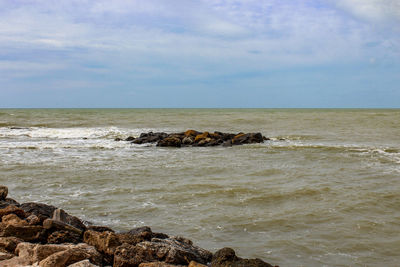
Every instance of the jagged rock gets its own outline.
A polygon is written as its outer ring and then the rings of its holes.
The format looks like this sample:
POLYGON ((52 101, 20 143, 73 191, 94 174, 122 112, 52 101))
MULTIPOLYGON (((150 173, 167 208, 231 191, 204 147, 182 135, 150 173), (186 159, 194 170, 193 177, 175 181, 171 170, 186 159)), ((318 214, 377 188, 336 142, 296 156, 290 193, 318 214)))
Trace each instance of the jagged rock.
POLYGON ((219 250, 213 255, 211 263, 211 267, 273 267, 273 266, 257 258, 258 259, 244 259, 237 257, 234 250, 230 248, 224 248, 219 250))
MULTIPOLYGON (((33 214, 39 217, 39 218, 44 216, 48 218, 52 218, 54 213, 54 212, 57 208, 53 206, 41 203, 29 202, 31 203, 25 203, 21 204, 20 208, 24 210, 27 213, 31 215, 33 214)), ((72 226, 81 230, 81 231, 85 231, 86 227, 80 219, 74 216, 72 216, 67 213, 65 213, 66 218, 65 219, 65 223, 66 223, 72 226)))
POLYGON ((0 200, 0 209, 6 208, 6 207, 10 205, 15 205, 13 206, 19 207, 20 205, 16 200, 9 198, 5 198, 4 200, 0 200))
POLYGON ((6 225, 21 226, 25 226, 29 225, 28 222, 20 218, 16 215, 11 213, 11 214, 6 215, 2 217, 2 224, 6 225))
POLYGON ((22 258, 28 264, 32 264, 36 262, 39 262, 45 259, 51 255, 58 252, 63 251, 68 249, 70 247, 67 245, 60 245, 46 244, 46 245, 27 243, 28 242, 25 242, 18 244, 16 249, 15 251, 19 258, 22 258))
POLYGON ((15 255, 12 254, 7 252, 1 252, 0 250, 0 261, 7 260, 13 258, 15 255))
POLYGON ((110 232, 114 232, 114 230, 109 227, 105 226, 100 226, 90 225, 92 226, 88 226, 87 229, 88 230, 90 230, 98 232, 103 232, 107 231, 110 232))
POLYGON ((82 242, 82 236, 74 232, 66 231, 57 231, 50 234, 47 239, 47 243, 52 244, 72 243, 75 244, 82 242))
POLYGON ((0 209, 0 218, 6 215, 10 214, 14 214, 21 218, 25 218, 26 216, 25 211, 20 208, 19 208, 14 205, 10 205, 2 209, 0 209))
POLYGON ((8 194, 8 187, 3 185, 0 185, 0 200, 5 200, 8 194))
POLYGON ((71 225, 58 221, 51 219, 46 219, 43 223, 43 228, 54 231, 65 231, 74 233, 78 235, 78 236, 82 235, 83 231, 71 225))
POLYGON ((204 139, 209 138, 209 132, 203 132, 203 133, 196 135, 195 139, 194 140, 195 143, 197 143, 204 139))
POLYGON ((193 137, 187 136, 186 138, 185 136, 182 140, 182 144, 185 145, 191 145, 195 142, 194 141, 193 137))
POLYGON ((84 242, 95 247, 98 251, 104 255, 104 261, 108 264, 112 264, 113 260, 113 256, 116 249, 122 244, 119 239, 116 233, 105 231, 107 232, 98 232, 90 230, 86 230, 83 237, 84 238, 84 242))
POLYGON ((188 266, 189 267, 207 267, 207 265, 204 265, 194 261, 191 261, 188 266))
POLYGON ((41 226, 34 225, 22 226, 6 225, 2 223, 0 225, 0 237, 15 237, 23 240, 29 242, 41 242, 45 240, 46 240, 46 233, 45 229, 41 226))
POLYGON ((67 266, 80 261, 87 259, 92 263, 96 265, 102 265, 102 256, 95 248, 84 243, 76 245, 70 245, 68 249, 55 253, 40 261, 39 265, 42 267, 62 267, 67 266))
POLYGON ((178 264, 186 265, 193 260, 202 263, 206 263, 211 260, 212 254, 208 251, 192 245, 190 240, 179 238, 172 238, 162 239, 154 238, 150 241, 145 241, 134 245, 124 244, 117 248, 114 255, 114 267, 123 266, 137 266, 141 263, 145 262, 162 261, 172 264, 178 264))
POLYGON ((118 237, 121 242, 122 243, 126 243, 131 245, 135 245, 138 243, 145 241, 149 241, 158 234, 153 233, 150 227, 146 226, 135 228, 127 232, 117 234, 118 237))
POLYGON ((182 144, 181 139, 175 136, 169 136, 171 137, 167 137, 161 140, 157 143, 157 146, 164 147, 181 147, 182 144))
POLYGON ((131 141, 135 140, 135 137, 130 136, 126 138, 125 141, 131 141))
POLYGON ((139 267, 186 267, 186 265, 178 265, 170 264, 163 262, 146 262, 148 263, 143 263, 139 264, 139 267))
POLYGON ((184 132, 184 136, 187 137, 193 137, 193 138, 200 134, 201 134, 201 133, 195 130, 188 130, 184 132))
POLYGON ((66 223, 67 223, 67 216, 66 212, 62 209, 58 208, 59 209, 54 210, 53 214, 52 219, 56 221, 60 221, 66 223))
POLYGON ((168 137, 168 135, 167 133, 159 132, 156 133, 150 132, 146 133, 142 133, 139 138, 137 138, 131 143, 137 144, 150 143, 154 143, 159 141, 167 137, 168 137))
POLYGON ((14 253, 16 248, 19 243, 23 242, 23 240, 15 237, 0 237, 0 249, 7 251, 11 253, 14 253))
POLYGON ((89 260, 85 259, 87 260, 83 260, 67 266, 68 267, 100 267, 97 265, 92 264, 89 260))
POLYGON ((9 259, 0 261, 0 267, 30 267, 31 265, 28 261, 27 263, 27 259, 19 257, 14 257, 9 259))
POLYGON ((245 133, 241 133, 237 135, 232 139, 232 144, 235 145, 247 144, 254 143, 261 143, 264 141, 263 137, 261 133, 251 133, 243 134, 245 133))
POLYGON ((29 225, 39 225, 43 223, 43 221, 47 218, 43 216, 42 215, 42 219, 37 216, 33 214, 29 216, 25 219, 27 221, 29 225))

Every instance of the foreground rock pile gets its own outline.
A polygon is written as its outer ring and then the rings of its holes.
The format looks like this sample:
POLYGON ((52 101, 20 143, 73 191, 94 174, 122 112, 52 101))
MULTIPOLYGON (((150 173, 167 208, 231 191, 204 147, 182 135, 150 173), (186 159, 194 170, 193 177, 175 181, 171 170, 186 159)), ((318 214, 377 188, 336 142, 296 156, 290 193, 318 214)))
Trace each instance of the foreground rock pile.
MULTIPOLYGON (((216 146, 220 145, 225 146, 240 145, 244 144, 261 143, 265 140, 270 140, 259 133, 237 133, 239 134, 216 132, 211 133, 209 132, 200 132, 193 130, 189 130, 179 133, 172 133, 170 134, 162 132, 157 132, 155 133, 151 132, 143 133, 137 138, 131 136, 123 140, 128 141, 134 144, 157 143, 157 146, 166 147, 173 147, 196 146, 203 147, 216 146)), ((115 141, 122 141, 122 139, 118 138, 115 141)))
POLYGON ((103 226, 85 225, 79 218, 70 215, 61 209, 41 203, 19 203, 13 199, 7 198, 8 188, 0 185, 0 267, 36 266, 45 267, 93 267, 98 266, 135 267, 177 267, 181 266, 196 267, 210 266, 215 267, 226 267, 230 266, 241 267, 247 266, 252 267, 271 267, 271 265, 259 259, 244 259, 237 257, 232 249, 226 248, 218 250, 215 254, 196 246, 189 240, 182 237, 176 237, 161 233, 155 233, 148 227, 135 228, 127 232, 117 233, 109 227, 103 226))

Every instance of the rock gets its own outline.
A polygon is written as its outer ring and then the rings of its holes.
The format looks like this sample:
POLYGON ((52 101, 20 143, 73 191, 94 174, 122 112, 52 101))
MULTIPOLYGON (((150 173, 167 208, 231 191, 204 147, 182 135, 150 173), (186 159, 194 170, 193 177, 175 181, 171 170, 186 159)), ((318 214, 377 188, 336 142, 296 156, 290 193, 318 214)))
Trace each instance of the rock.
POLYGON ((114 255, 114 267, 123 266, 137 266, 141 263, 146 262, 163 261, 167 263, 180 265, 178 264, 186 265, 193 260, 205 264, 211 260, 212 254, 208 251, 192 245, 190 240, 179 238, 172 238, 162 239, 154 238, 150 241, 145 241, 134 245, 124 244, 117 248, 114 255))
POLYGON ((118 137, 113 140, 118 142, 124 140, 118 137))
POLYGON ((100 267, 97 265, 93 265, 95 264, 90 263, 90 261, 86 259, 87 260, 83 260, 67 266, 68 267, 100 267))
POLYGON ((25 211, 20 208, 19 208, 14 205, 10 205, 5 208, 1 209, 0 210, 0 218, 6 215, 10 214, 14 214, 21 218, 25 218, 26 216, 25 211))
POLYGON ((219 250, 213 255, 211 263, 211 267, 273 267, 273 266, 257 258, 258 259, 244 259, 237 257, 234 250, 230 248, 224 248, 219 250))
POLYGON ((60 245, 46 244, 46 245, 27 243, 28 242, 19 243, 15 251, 19 258, 23 258, 27 264, 32 264, 36 262, 39 262, 45 259, 51 255, 58 252, 63 251, 68 249, 70 247, 67 245, 60 245))
POLYGON ((95 248, 84 243, 76 245, 70 245, 68 249, 53 254, 44 259, 38 264, 42 267, 62 267, 67 266, 80 261, 87 259, 92 263, 96 265, 102 265, 102 256, 95 248))
POLYGON ((6 225, 21 226, 25 226, 29 225, 27 221, 24 220, 19 218, 17 215, 13 214, 9 214, 2 217, 2 224, 6 225))
POLYGON ((29 242, 41 242, 46 240, 47 238, 45 229, 41 226, 33 225, 24 226, 4 225, 2 222, 0 225, 0 237, 15 237, 23 240, 29 242))
POLYGON ((60 221, 66 223, 68 222, 66 222, 67 220, 67 216, 66 212, 62 209, 58 208, 59 209, 54 210, 53 214, 52 219, 56 221, 60 221))
POLYGON ((18 202, 13 199, 9 198, 7 198, 3 200, 0 200, 0 209, 6 208, 6 207, 10 205, 14 205, 14 206, 18 207, 21 205, 18 202))
POLYGON ((168 135, 168 134, 161 132, 155 133, 151 132, 147 132, 149 133, 142 133, 139 138, 137 138, 131 142, 135 144, 152 143, 158 142, 161 140, 169 136, 168 135))
POLYGON ((163 262, 149 262, 147 263, 143 263, 139 264, 139 267, 186 267, 186 265, 176 265, 170 264, 163 262))
POLYGON ((130 136, 126 138, 125 141, 131 141, 135 140, 135 137, 130 136))
POLYGON ((31 214, 33 215, 28 216, 25 220, 27 221, 29 225, 38 225, 42 224, 46 217, 42 216, 42 221, 38 216, 31 214))
POLYGON ((52 244, 57 244, 70 243, 77 244, 83 241, 81 235, 78 234, 74 232, 66 231, 57 231, 50 234, 47 239, 47 243, 52 244))
POLYGON ((195 143, 197 143, 204 139, 208 138, 209 136, 209 132, 203 132, 203 133, 196 135, 196 136, 194 140, 195 143))
POLYGON ((7 260, 13 258, 15 255, 12 254, 7 252, 1 252, 0 250, 0 261, 7 260))
POLYGON ((204 265, 194 261, 191 261, 188 266, 189 267, 207 267, 207 265, 204 265))
POLYGON ((157 143, 157 146, 164 147, 181 147, 182 141, 181 143, 181 139, 175 136, 169 136, 171 137, 167 137, 161 140, 157 143))
POLYGON ((52 220, 54 219, 46 219, 43 223, 43 228, 44 228, 51 231, 59 231, 70 232, 74 234, 74 235, 81 236, 83 233, 83 231, 73 226, 60 221, 52 220))
POLYGON ((18 257, 14 257, 9 259, 0 261, 0 267, 29 267, 32 265, 24 258, 18 257))
MULTIPOLYGON (((36 203, 32 202, 30 203, 25 203, 21 204, 20 208, 24 210, 26 214, 27 213, 31 215, 33 214, 39 217, 40 218, 44 216, 48 218, 52 218, 54 213, 54 212, 57 208, 53 206, 44 204, 42 203, 36 203)), ((74 216, 69 215, 68 213, 65 213, 65 223, 66 223, 72 226, 81 230, 81 231, 85 231, 86 227, 80 219, 74 216)))
POLYGON ((194 130, 188 130, 184 132, 184 136, 187 137, 193 137, 193 138, 202 133, 199 132, 194 130))
POLYGON ((110 232, 114 232, 114 230, 109 227, 105 226, 98 226, 90 225, 92 226, 88 226, 87 229, 88 230, 90 230, 98 232, 103 232, 107 231, 110 232))
POLYGON ((182 144, 185 145, 192 145, 194 142, 194 138, 192 137, 184 137, 182 140, 182 144))
POLYGON ((104 257, 104 261, 108 264, 112 264, 113 260, 113 256, 116 249, 122 244, 119 239, 119 238, 115 233, 106 231, 107 232, 98 232, 90 230, 86 230, 83 237, 84 242, 90 245, 95 247, 104 257))
POLYGON ((150 233, 151 236, 152 232, 152 231, 150 227, 148 226, 144 226, 140 227, 134 228, 128 231, 127 233, 134 235, 141 235, 145 234, 150 233))
POLYGON ((261 133, 251 133, 243 134, 245 133, 241 133, 237 135, 232 139, 232 144, 235 145, 247 144, 256 143, 261 143, 264 141, 263 137, 261 133))
POLYGON ((19 243, 23 242, 23 240, 15 237, 0 237, 0 249, 7 251, 11 253, 14 253, 16 248, 19 243))
POLYGON ((5 200, 8 194, 8 187, 3 185, 0 185, 0 200, 5 200))

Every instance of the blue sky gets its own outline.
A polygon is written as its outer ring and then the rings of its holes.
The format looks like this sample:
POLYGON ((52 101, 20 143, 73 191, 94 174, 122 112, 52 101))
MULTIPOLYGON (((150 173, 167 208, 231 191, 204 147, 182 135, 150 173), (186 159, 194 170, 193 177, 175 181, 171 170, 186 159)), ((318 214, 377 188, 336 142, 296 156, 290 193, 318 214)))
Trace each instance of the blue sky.
POLYGON ((35 0, 0 0, 0 107, 130 107, 134 108, 153 107, 220 107, 311 108, 315 107, 400 108, 400 1, 396 0, 209 0, 190 1, 184 0, 97 0, 35 0))

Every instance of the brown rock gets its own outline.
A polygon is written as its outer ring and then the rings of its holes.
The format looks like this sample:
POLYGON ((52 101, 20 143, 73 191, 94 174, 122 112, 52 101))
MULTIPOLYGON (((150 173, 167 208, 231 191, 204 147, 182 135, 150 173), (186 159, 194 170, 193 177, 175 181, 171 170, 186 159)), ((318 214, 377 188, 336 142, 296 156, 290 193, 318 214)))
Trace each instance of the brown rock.
POLYGON ((0 200, 0 209, 6 208, 7 206, 12 205, 19 207, 21 205, 18 202, 13 199, 9 198, 5 198, 4 200, 0 200))
POLYGON ((189 136, 188 137, 184 137, 182 140, 182 144, 185 145, 189 145, 193 144, 194 140, 194 138, 189 136))
POLYGON ((7 260, 4 260, 0 261, 0 267, 29 267, 31 263, 27 262, 27 259, 19 257, 14 257, 7 260))
POLYGON ((207 265, 204 265, 194 261, 191 261, 188 266, 189 267, 207 267, 207 265))
POLYGON ((139 264, 139 267, 186 267, 186 265, 176 265, 170 264, 163 262, 149 262, 147 263, 143 263, 139 264))
POLYGON ((61 251, 53 254, 44 259, 38 264, 42 267, 63 267, 87 259, 94 264, 98 265, 102 265, 102 256, 95 248, 84 243, 79 244, 71 246, 66 250, 61 251))
POLYGON ((201 134, 200 132, 193 130, 188 130, 184 132, 184 136, 187 137, 195 137, 200 134, 201 134))
POLYGON ((81 236, 83 232, 79 229, 74 227, 74 226, 58 221, 51 219, 46 219, 43 223, 43 228, 54 231, 65 231, 74 233, 79 236, 81 236))
POLYGON ((194 142, 198 143, 200 141, 209 137, 209 132, 204 132, 201 134, 196 135, 194 142))
POLYGON ((17 215, 13 214, 9 214, 2 217, 2 224, 6 225, 21 226, 27 226, 28 224, 28 222, 24 220, 19 218, 17 215))
POLYGON ((85 259, 87 260, 80 261, 70 265, 67 266, 69 267, 100 267, 97 265, 92 264, 89 260, 85 259))
POLYGON ((205 264, 211 260, 212 254, 208 251, 192 245, 190 240, 175 237, 173 238, 161 239, 153 238, 151 242, 147 241, 142 242, 135 245, 124 244, 116 249, 114 256, 114 266, 137 266, 141 263, 146 262, 163 261, 170 264, 182 265, 186 265, 193 260, 205 264))
POLYGON ((56 221, 60 221, 66 223, 67 223, 67 216, 66 212, 62 209, 58 208, 59 209, 54 210, 53 214, 52 219, 56 221))
POLYGON ((19 258, 23 258, 27 264, 32 264, 40 261, 55 253, 66 250, 68 249, 68 245, 55 245, 49 244, 45 245, 28 243, 24 242, 19 244, 18 245, 15 252, 16 252, 19 258))
POLYGON ((157 146, 164 147, 181 147, 182 141, 181 143, 181 139, 175 136, 170 136, 160 140, 157 144, 157 146))
POLYGON ((37 216, 33 214, 29 216, 25 219, 27 221, 29 225, 38 225, 42 224, 45 219, 45 217, 42 217, 42 220, 37 216))
POLYGON ((14 205, 10 205, 5 208, 1 209, 0 210, 0 218, 6 215, 10 214, 14 214, 21 218, 25 218, 26 216, 25 211, 20 208, 19 208, 14 205))
POLYGON ((105 226, 100 226, 90 225, 92 226, 88 226, 87 229, 88 230, 90 230, 98 232, 104 232, 106 231, 111 232, 115 232, 114 230, 109 227, 105 226))
POLYGON ((230 248, 224 248, 219 250, 213 255, 211 263, 211 267, 273 267, 273 266, 257 258, 258 259, 244 259, 237 257, 234 250, 230 248))
POLYGON ((98 232, 90 230, 86 230, 83 237, 85 243, 86 243, 95 247, 98 251, 104 255, 104 261, 108 264, 112 264, 113 260, 113 257, 114 253, 118 246, 122 244, 119 239, 117 235, 115 233, 106 231, 107 232, 98 232))
POLYGON ((14 253, 16 248, 19 243, 23 242, 23 240, 15 237, 0 237, 0 249, 2 249, 11 253, 14 253))
POLYGON ((7 260, 12 258, 16 255, 6 252, 1 252, 0 250, 0 261, 7 260))
POLYGON ((74 232, 66 231, 55 231, 49 235, 47 239, 47 243, 52 244, 57 244, 70 243, 77 244, 82 242, 82 236, 74 232))
POLYGON ((4 225, 2 222, 0 225, 0 237, 16 237, 28 242, 41 242, 45 240, 46 240, 46 232, 44 228, 43 227, 34 225, 35 226, 24 226, 4 225))
POLYGON ((3 185, 0 185, 0 200, 5 200, 8 194, 8 187, 3 185))

